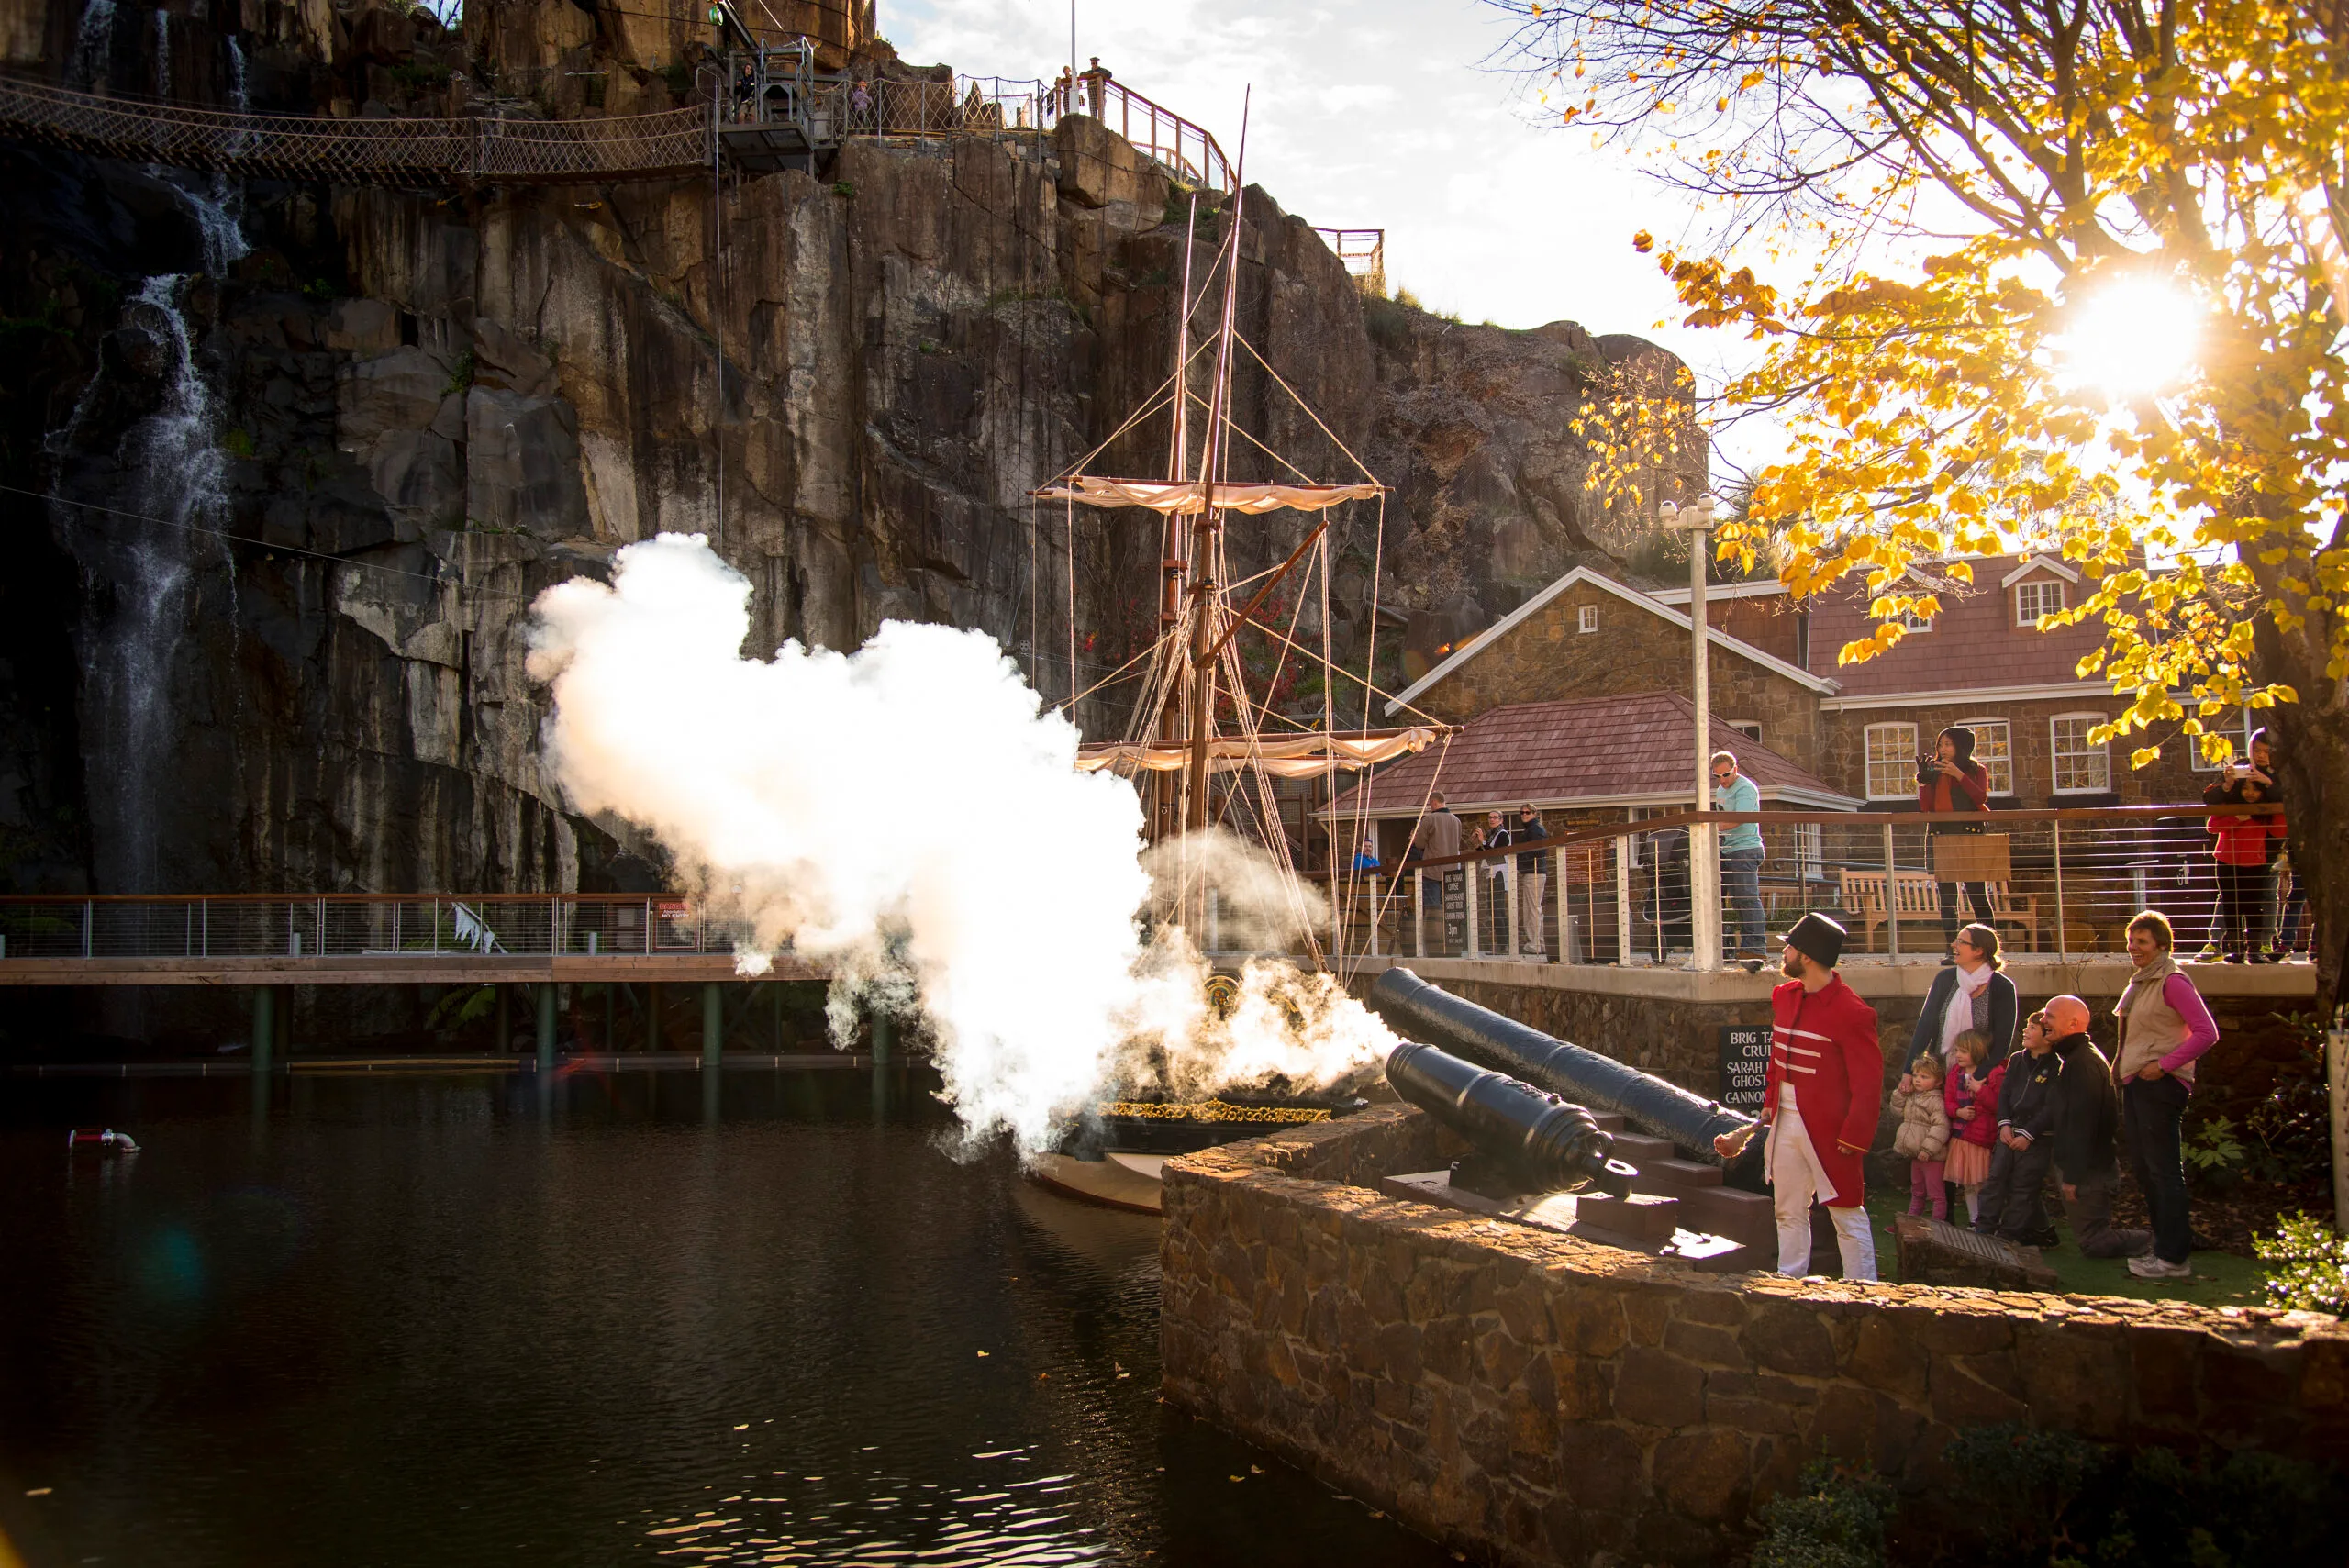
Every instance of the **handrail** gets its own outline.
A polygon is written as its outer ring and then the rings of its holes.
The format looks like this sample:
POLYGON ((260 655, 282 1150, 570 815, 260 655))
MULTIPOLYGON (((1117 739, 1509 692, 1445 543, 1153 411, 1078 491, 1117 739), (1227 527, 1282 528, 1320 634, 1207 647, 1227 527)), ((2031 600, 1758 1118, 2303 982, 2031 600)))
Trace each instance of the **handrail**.
MULTIPOLYGON (((2031 808, 1976 813, 1876 812, 1687 812, 1550 835, 1535 842, 1404 862, 1379 867, 1377 873, 1339 870, 1335 874, 1345 879, 1487 862, 1586 843, 1598 843, 1698 824, 1924 826, 1939 823, 1968 822, 1987 824, 2078 821, 2168 821, 2186 817, 2266 815, 2280 809, 2277 805, 2210 805, 2191 804, 2084 808, 2031 808)), ((1298 873, 1304 880, 1325 882, 1333 874, 1326 870, 1298 873)))
POLYGON ((1095 69, 1078 75, 1077 100, 1072 111, 1092 116, 1183 182, 1208 191, 1228 194, 1236 189, 1233 168, 1211 132, 1115 80, 1097 64, 1095 69), (1141 135, 1136 135, 1137 109, 1141 122, 1141 135))
POLYGON ((1316 226, 1314 231, 1321 237, 1349 272, 1366 291, 1383 295, 1386 285, 1383 228, 1348 228, 1316 226))
POLYGON ((78 905, 98 903, 295 902, 340 904, 390 904, 438 900, 450 903, 546 905, 551 899, 571 904, 660 905, 690 903, 689 895, 681 892, 640 894, 552 891, 530 893, 318 893, 281 891, 254 893, 72 895, 0 894, 0 904, 50 903, 78 905))

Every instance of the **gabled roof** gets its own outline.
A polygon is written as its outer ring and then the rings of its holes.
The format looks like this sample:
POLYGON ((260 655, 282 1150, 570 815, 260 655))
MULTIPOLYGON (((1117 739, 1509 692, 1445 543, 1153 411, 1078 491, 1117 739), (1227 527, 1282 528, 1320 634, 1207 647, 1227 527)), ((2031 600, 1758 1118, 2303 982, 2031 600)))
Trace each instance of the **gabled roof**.
MULTIPOLYGON (((1521 606, 1458 648, 1452 655, 1388 703, 1384 711, 1391 717, 1534 615, 1561 594, 1581 583, 1596 585, 1625 603, 1659 617, 1685 633, 1692 625, 1687 610, 1674 608, 1651 595, 1604 576, 1586 566, 1578 566, 1528 599, 1521 606)), ((1711 642, 1823 695, 1839 690, 1837 682, 1816 675, 1715 628, 1707 628, 1711 642)))
MULTIPOLYGON (((1416 816, 1431 789, 1442 788, 1455 811, 1513 808, 1529 800, 1546 808, 1687 805, 1694 781, 1693 706, 1680 694, 1656 691, 1602 698, 1508 705, 1481 714, 1444 743, 1388 766, 1334 802, 1332 811, 1352 815, 1367 789, 1371 817, 1416 816)), ((1733 751, 1765 801, 1795 808, 1855 810, 1863 804, 1713 717, 1709 725, 1710 749, 1733 751)))
POLYGON ((1999 581, 2000 589, 2009 588, 2034 571, 2047 571, 2072 584, 2080 583, 2080 574, 2057 557, 2043 555, 2021 557, 2021 563, 1999 581))
MULTIPOLYGON (((2043 631, 2015 624, 2012 585, 2024 573, 2045 570, 2075 584, 2078 576, 2058 561, 2003 555, 1962 557, 1972 570, 1972 584, 1930 582, 1943 606, 1929 630, 1908 634, 1899 644, 1856 664, 1837 666, 1837 655, 1845 644, 1872 636, 1877 624, 1867 614, 1872 596, 1861 580, 1831 586, 1806 601, 1811 606, 1809 660, 1814 671, 1836 671, 1842 694, 1822 706, 1834 710, 1898 700, 1934 702, 2014 699, 2073 696, 2092 701, 2111 690, 2109 681, 2082 681, 2077 663, 2103 643, 2103 627, 2091 623, 2043 631)), ((1949 562, 1937 561, 1931 563, 1940 575, 1949 562)))

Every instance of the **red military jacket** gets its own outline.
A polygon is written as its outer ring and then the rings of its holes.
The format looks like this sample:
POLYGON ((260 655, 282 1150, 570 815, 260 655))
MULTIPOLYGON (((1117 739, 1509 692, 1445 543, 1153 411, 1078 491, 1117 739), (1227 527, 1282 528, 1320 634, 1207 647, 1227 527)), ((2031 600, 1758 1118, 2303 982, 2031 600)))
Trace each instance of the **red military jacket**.
POLYGON ((1863 1200, 1863 1158, 1838 1149, 1839 1140, 1865 1151, 1872 1143, 1881 1108, 1884 1068, 1876 1012, 1852 991, 1838 973, 1816 993, 1807 992, 1800 981, 1790 981, 1772 990, 1773 1037, 1765 1085, 1765 1111, 1775 1118, 1782 1084, 1791 1082, 1804 1127, 1820 1166, 1838 1189, 1830 1207, 1854 1207, 1863 1200))

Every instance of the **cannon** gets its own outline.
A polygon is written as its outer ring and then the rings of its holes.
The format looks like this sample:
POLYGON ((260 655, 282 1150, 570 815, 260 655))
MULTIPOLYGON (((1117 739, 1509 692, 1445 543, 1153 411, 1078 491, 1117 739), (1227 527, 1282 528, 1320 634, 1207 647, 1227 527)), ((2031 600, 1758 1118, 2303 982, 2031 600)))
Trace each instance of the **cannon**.
POLYGON ((1472 1143, 1489 1173, 1519 1192, 1551 1192, 1595 1186, 1621 1198, 1638 1172, 1611 1157, 1612 1139, 1583 1106, 1425 1044, 1406 1042, 1390 1052, 1386 1064, 1386 1079, 1401 1099, 1422 1109, 1472 1143))
POLYGON ((1744 1132, 1753 1119, 1598 1053, 1567 1043, 1442 990, 1406 968, 1385 971, 1371 988, 1370 1004, 1397 1032, 1431 1039, 1473 1062, 1593 1110, 1619 1115, 1642 1131, 1666 1140, 1707 1163, 1721 1163, 1711 1140, 1719 1134, 1744 1132))

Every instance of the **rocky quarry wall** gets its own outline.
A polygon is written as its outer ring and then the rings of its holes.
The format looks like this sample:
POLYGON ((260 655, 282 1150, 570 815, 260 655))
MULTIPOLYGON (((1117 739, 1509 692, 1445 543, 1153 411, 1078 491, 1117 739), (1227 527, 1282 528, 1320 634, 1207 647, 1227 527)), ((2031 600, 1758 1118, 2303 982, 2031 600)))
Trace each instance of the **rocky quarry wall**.
POLYGON ((1585 1564, 1609 1551, 1637 1562, 1725 1562, 1748 1548, 1752 1510, 1822 1455, 1872 1467, 1911 1494, 1953 1485, 1938 1456, 1961 1428, 2019 1420, 2121 1444, 2258 1449, 2322 1462, 2349 1451, 2349 1333, 2330 1317, 2087 1297, 1707 1273, 1562 1235, 1382 1196, 1371 1186, 1381 1175, 1441 1167, 1449 1157, 1433 1123, 1412 1108, 1389 1107, 1167 1162, 1161 1339, 1166 1395, 1480 1561, 1585 1564))
MULTIPOLYGON (((1230 216, 1192 203, 1097 121, 1074 117, 1055 133, 852 142, 826 171, 606 185, 414 191, 235 180, 0 145, 1 491, 15 554, 0 583, 0 888, 48 892, 614 888, 657 879, 622 825, 574 815, 538 763, 544 701, 521 667, 532 596, 662 528, 703 532, 751 584, 755 656, 789 638, 851 648, 890 617, 946 622, 994 633, 1050 699, 1111 671, 1155 634, 1157 529, 1130 513, 1041 517, 1025 494, 1107 438, 1170 369, 1186 236, 1206 254, 1230 216)), ((1339 657, 1363 661, 1377 617, 1388 684, 1409 624, 1487 617, 1566 566, 1613 524, 1577 487, 1583 450, 1559 431, 1611 361, 1658 362, 1651 347, 1561 323, 1529 333, 1468 328, 1363 297, 1311 228, 1251 190, 1241 260, 1240 327, 1396 494, 1384 517, 1366 505, 1336 521, 1330 636, 1339 657)), ((15 65, 72 85, 336 115, 626 113, 668 106, 689 89, 701 8, 668 0, 608 18, 562 0, 475 10, 452 32, 404 7, 230 4, 197 8, 4 0, 15 65)), ((1344 473, 1336 444, 1252 369, 1234 395, 1241 422, 1303 468, 1344 473)), ((1306 525, 1273 518, 1235 542, 1243 570, 1280 559, 1306 525)), ((876 72, 911 74, 854 15, 833 50, 876 72)), ((1155 428, 1111 446, 1103 461, 1156 474, 1166 458, 1155 428)), ((1119 728, 1115 696, 1079 707, 1088 732, 1119 728)), ((1319 638, 1319 595, 1303 606, 1300 636, 1319 638)))

